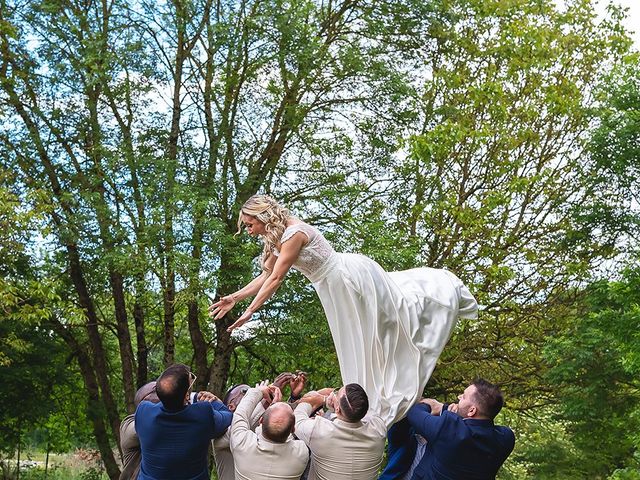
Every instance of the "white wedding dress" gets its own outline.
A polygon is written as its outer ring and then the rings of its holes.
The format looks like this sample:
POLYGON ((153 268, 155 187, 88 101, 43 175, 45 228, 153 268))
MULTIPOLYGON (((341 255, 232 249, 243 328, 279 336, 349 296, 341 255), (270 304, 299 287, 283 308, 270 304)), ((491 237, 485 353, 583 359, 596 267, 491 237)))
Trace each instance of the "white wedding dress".
POLYGON ((319 231, 307 224, 301 223, 287 227, 281 239, 282 244, 301 231, 309 238, 293 266, 310 280, 318 294, 326 314, 337 353, 343 382, 360 384, 367 392, 371 411, 381 416, 388 426, 405 416, 408 409, 419 399, 440 355, 459 317, 477 318, 477 303, 469 291, 457 277, 449 271, 429 268, 419 268, 397 272, 386 272, 374 261, 364 255, 336 253, 319 231))

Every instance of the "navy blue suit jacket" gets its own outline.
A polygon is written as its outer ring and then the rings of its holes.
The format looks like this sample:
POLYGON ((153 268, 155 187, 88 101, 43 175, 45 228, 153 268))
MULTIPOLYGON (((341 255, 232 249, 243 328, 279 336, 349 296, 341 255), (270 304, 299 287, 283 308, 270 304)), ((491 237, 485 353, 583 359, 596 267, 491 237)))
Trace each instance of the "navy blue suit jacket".
POLYGON ((464 419, 458 415, 444 409, 440 416, 431 415, 429 406, 419 403, 410 409, 407 416, 408 422, 415 431, 427 440, 427 447, 424 455, 414 472, 412 480, 483 480, 494 479, 500 467, 514 448, 515 438, 511 429, 501 426, 496 426, 492 420, 464 419))
POLYGON ((182 479, 197 480, 209 480, 208 459, 208 450, 211 439, 222 436, 231 423, 233 415, 221 401, 217 400, 213 402, 199 402, 189 405, 177 411, 166 410, 162 403, 141 402, 137 408, 135 416, 135 427, 140 442, 142 458, 138 480, 178 480, 182 479))

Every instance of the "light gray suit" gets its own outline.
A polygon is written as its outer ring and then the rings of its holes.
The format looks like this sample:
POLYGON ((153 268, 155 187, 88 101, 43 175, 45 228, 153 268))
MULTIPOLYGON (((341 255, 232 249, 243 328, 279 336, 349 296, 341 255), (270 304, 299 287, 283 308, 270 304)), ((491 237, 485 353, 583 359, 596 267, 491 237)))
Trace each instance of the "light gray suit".
POLYGON ((300 403, 295 410, 296 425, 295 430, 295 435, 306 443, 311 451, 311 462, 308 480, 372 480, 377 479, 378 471, 381 466, 387 430, 384 420, 376 415, 367 416, 360 421, 352 423, 343 421, 337 418, 332 420, 322 417, 309 418, 313 407, 307 403, 300 403))
MULTIPOLYGON (((223 436, 212 441, 213 445, 213 454, 217 472, 218 480, 235 480, 235 471, 234 458, 230 448, 230 442, 231 426, 223 436)), ((252 413, 250 424, 250 428, 254 431, 259 426, 261 417, 266 410, 260 401, 252 413)))
POLYGON ((130 414, 123 419, 120 426, 120 444, 122 451, 123 468, 118 480, 133 480, 137 478, 140 469, 141 457, 140 443, 136 433, 134 419, 136 414, 130 414))
POLYGON ((274 443, 264 438, 260 431, 252 432, 250 416, 263 396, 261 390, 252 387, 247 393, 235 410, 231 426, 230 445, 235 465, 235 480, 298 480, 304 471, 309 459, 308 449, 303 441, 290 439, 283 443, 274 443))

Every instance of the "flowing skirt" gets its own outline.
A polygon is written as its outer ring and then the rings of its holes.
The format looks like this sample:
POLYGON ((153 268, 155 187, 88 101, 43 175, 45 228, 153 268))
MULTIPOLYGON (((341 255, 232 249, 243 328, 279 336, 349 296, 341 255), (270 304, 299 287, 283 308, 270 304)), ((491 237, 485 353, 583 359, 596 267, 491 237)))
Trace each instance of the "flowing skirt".
POLYGON ((386 272, 374 261, 364 255, 334 253, 310 279, 318 294, 326 314, 337 353, 343 383, 359 383, 367 392, 371 411, 380 415, 388 426, 404 417, 408 409, 419 399, 441 353, 452 332, 458 317, 477 318, 477 303, 469 291, 457 277, 449 271, 429 268, 419 268, 397 272, 386 272))

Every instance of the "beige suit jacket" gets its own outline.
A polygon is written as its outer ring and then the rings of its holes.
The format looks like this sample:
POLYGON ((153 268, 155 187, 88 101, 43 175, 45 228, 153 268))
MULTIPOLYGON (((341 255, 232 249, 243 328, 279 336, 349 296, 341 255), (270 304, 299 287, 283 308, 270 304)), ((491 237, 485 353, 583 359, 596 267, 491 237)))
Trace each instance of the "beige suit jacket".
POLYGON ((123 468, 118 480, 133 480, 137 479, 140 467, 141 459, 141 453, 139 440, 136 433, 134 420, 136 414, 130 414, 123 419, 120 426, 120 444, 122 451, 123 468))
MULTIPOLYGON (((235 468, 233 455, 230 449, 230 439, 231 427, 229 427, 223 436, 213 440, 213 454, 217 472, 218 480, 235 480, 235 468)), ((250 424, 251 430, 255 431, 265 410, 260 401, 252 413, 250 424)))
POLYGON ((262 398, 262 392, 256 388, 251 388, 235 410, 231 426, 230 445, 235 465, 235 480, 298 480, 304 471, 308 462, 309 456, 308 450, 303 441, 291 439, 284 443, 273 443, 264 438, 260 432, 253 432, 250 427, 250 415, 262 398))
POLYGON ((332 420, 321 417, 309 418, 313 408, 307 403, 300 403, 295 410, 296 423, 295 434, 298 438, 304 441, 311 451, 311 462, 308 480, 372 480, 377 479, 382 460, 387 430, 384 420, 376 415, 367 416, 361 421, 353 423, 345 422, 336 418, 332 420))

